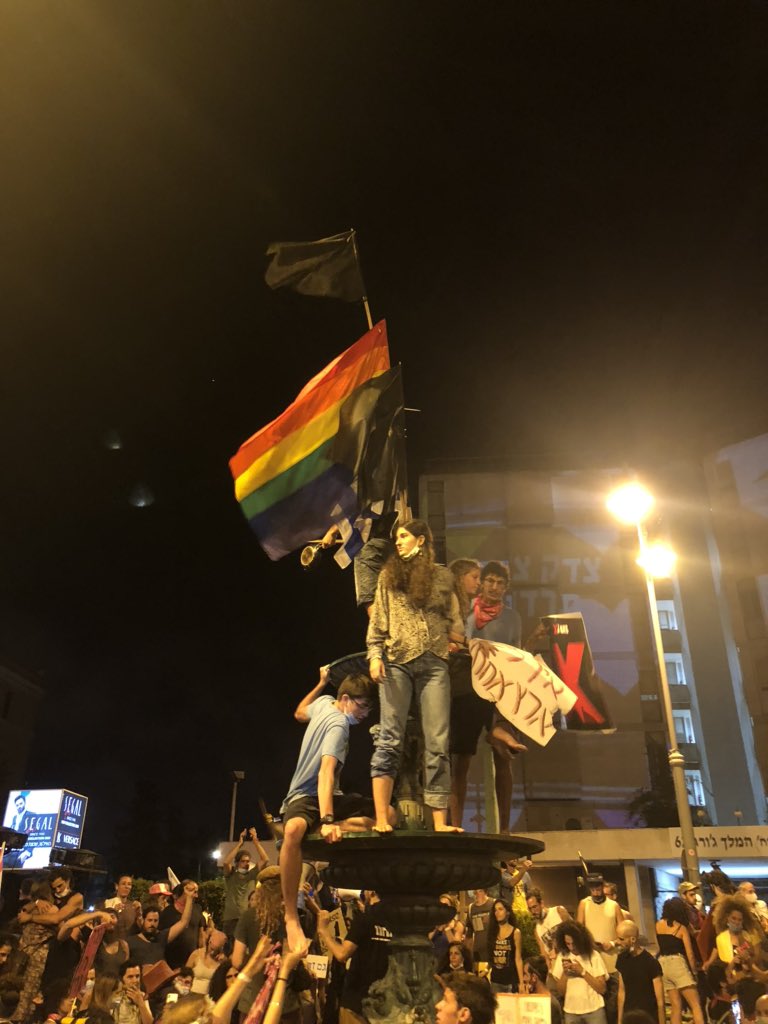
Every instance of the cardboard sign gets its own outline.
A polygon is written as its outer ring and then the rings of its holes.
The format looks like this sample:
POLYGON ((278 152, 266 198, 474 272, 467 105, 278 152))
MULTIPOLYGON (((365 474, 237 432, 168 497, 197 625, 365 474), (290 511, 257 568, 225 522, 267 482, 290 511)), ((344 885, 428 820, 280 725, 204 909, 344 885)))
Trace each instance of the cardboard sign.
POLYGON ((495 1024, 551 1024, 551 997, 534 995, 522 994, 498 993, 497 998, 498 1004, 495 1017, 495 1024))
POLYGON ((323 980, 327 978, 329 967, 330 957, 318 955, 308 955, 304 961, 305 965, 311 974, 318 980, 323 980))
POLYGON ((540 657, 512 646, 474 638, 469 641, 469 649, 472 661, 472 682, 475 692, 484 699, 494 702, 500 715, 522 733, 542 746, 546 746, 556 731, 553 721, 554 712, 568 713, 576 702, 576 696, 540 657))

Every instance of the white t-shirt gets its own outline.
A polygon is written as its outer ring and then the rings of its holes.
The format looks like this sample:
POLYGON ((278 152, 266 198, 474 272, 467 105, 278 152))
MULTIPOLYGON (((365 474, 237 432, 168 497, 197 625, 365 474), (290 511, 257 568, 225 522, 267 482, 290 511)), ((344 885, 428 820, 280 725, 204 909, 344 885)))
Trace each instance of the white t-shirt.
MULTIPOLYGON (((595 991, 583 977, 568 976, 563 1008, 566 1013, 581 1014, 591 1013, 604 1007, 604 998, 595 991)), ((568 954, 571 960, 578 961, 586 972, 593 977, 607 977, 608 973, 602 958, 596 950, 589 958, 576 955, 572 952, 568 954)), ((564 975, 563 960, 563 955, 559 953, 551 970, 552 977, 559 980, 564 975)))
POLYGON ((562 923, 562 918, 557 907, 550 907, 541 921, 536 921, 535 926, 536 933, 550 954, 553 952, 554 933, 556 928, 562 923))

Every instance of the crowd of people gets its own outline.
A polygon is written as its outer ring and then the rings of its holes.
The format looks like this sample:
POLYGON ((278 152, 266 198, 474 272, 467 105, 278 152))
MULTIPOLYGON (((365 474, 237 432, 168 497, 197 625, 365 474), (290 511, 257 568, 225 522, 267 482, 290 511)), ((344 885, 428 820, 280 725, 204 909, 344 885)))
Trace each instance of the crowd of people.
MULTIPOLYGON (((197 883, 188 879, 172 889, 164 882, 155 883, 142 904, 132 898, 132 877, 124 874, 97 909, 85 910, 68 868, 57 868, 34 882, 10 932, 0 934, 0 1019, 17 1024, 87 1018, 95 1024, 253 1024, 265 1020, 272 1024, 366 1024, 376 986, 387 973, 392 935, 386 925, 386 905, 374 891, 338 892, 325 885, 312 864, 301 862, 297 914, 305 940, 299 948, 290 948, 281 866, 270 863, 254 832, 244 833, 223 863, 225 896, 217 921, 200 902, 197 883), (246 845, 249 837, 258 853, 254 860, 246 845)), ((701 886, 686 882, 664 904, 653 936, 643 937, 628 910, 619 904, 615 887, 598 875, 587 876, 588 893, 571 912, 564 906, 553 904, 530 882, 530 862, 504 865, 515 895, 508 901, 503 883, 494 892, 444 893, 439 901, 451 910, 449 919, 431 931, 438 1024, 493 1020, 497 998, 505 993, 526 993, 546 998, 553 1024, 681 1024, 685 1012, 695 1024, 737 1024, 768 1019, 768 909, 749 881, 736 887, 719 868, 704 876, 713 896, 707 913, 701 907, 701 886), (524 948, 523 924, 537 947, 524 948)))
MULTIPOLYGON (((113 895, 87 911, 66 867, 35 880, 10 934, 0 937, 0 1010, 12 1024, 86 1017, 96 1024, 262 1024, 284 1019, 290 1024, 365 1024, 377 984, 387 975, 391 949, 385 902, 368 889, 343 902, 305 859, 302 840, 313 832, 332 844, 349 832, 374 830, 386 838, 399 824, 394 802, 412 701, 419 705, 423 744, 423 798, 435 831, 461 831, 467 770, 484 728, 493 752, 502 829, 508 828, 513 760, 525 748, 514 728, 473 692, 466 638, 477 637, 520 646, 520 617, 503 603, 509 576, 504 565, 460 559, 448 569, 436 564, 429 526, 411 519, 396 528, 393 552, 381 544, 358 566, 358 600, 368 609, 367 671, 353 670, 328 694, 329 666, 295 709, 295 717, 306 726, 296 767, 281 809, 279 862, 272 865, 253 828, 224 859, 225 900, 217 921, 200 902, 197 882, 188 878, 172 889, 164 882, 154 883, 145 902, 133 900, 131 875, 118 877, 113 895), (366 720, 378 698, 381 713, 371 762, 372 798, 340 792, 338 782, 348 751, 349 729, 366 720), (326 958, 324 970, 308 953, 326 958)), ((767 1002, 768 962, 765 949, 768 911, 748 882, 736 889, 719 869, 706 878, 714 898, 706 916, 698 906, 699 886, 683 882, 678 895, 666 901, 652 939, 660 953, 653 957, 630 915, 600 875, 587 877, 589 891, 572 914, 562 905, 548 906, 543 893, 532 886, 527 863, 502 865, 498 892, 443 893, 447 921, 431 932, 435 982, 443 993, 436 1006, 438 1024, 490 1024, 499 996, 523 992, 546 998, 554 1024, 665 1024, 667 1002, 671 1024, 680 1024, 685 1010, 696 1024, 757 1020, 767 1002), (523 921, 530 923, 537 948, 524 950, 523 921)))

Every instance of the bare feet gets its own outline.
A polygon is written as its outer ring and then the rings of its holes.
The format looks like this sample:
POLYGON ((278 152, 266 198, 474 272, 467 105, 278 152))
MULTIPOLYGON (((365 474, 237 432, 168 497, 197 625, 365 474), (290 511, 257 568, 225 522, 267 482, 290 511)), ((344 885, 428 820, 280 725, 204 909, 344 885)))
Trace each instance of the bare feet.
POLYGON ((383 822, 377 820, 373 826, 373 831, 382 834, 387 834, 393 832, 393 826, 386 818, 383 822))
POLYGON ((464 829, 458 826, 447 824, 435 824, 434 831, 438 832, 442 832, 463 833, 464 829))
POLYGON ((286 919, 285 923, 286 927, 286 945, 289 950, 294 951, 298 951, 303 949, 307 946, 308 941, 298 920, 290 920, 286 919))

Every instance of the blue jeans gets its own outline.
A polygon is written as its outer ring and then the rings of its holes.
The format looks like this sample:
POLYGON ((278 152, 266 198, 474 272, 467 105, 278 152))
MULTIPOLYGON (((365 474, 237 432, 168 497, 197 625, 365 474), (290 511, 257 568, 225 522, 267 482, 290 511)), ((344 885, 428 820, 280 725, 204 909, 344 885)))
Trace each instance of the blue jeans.
POLYGON ((450 686, 447 662, 427 651, 405 665, 385 664, 386 678, 380 686, 380 727, 371 763, 371 776, 396 778, 399 769, 403 751, 403 742, 411 699, 414 691, 419 699, 425 744, 424 785, 424 798, 427 806, 437 809, 447 809, 451 790, 449 748, 450 686))
POLYGON ((606 1024, 607 1019, 604 1007, 584 1014, 575 1014, 564 1011, 564 1018, 565 1024, 606 1024))

